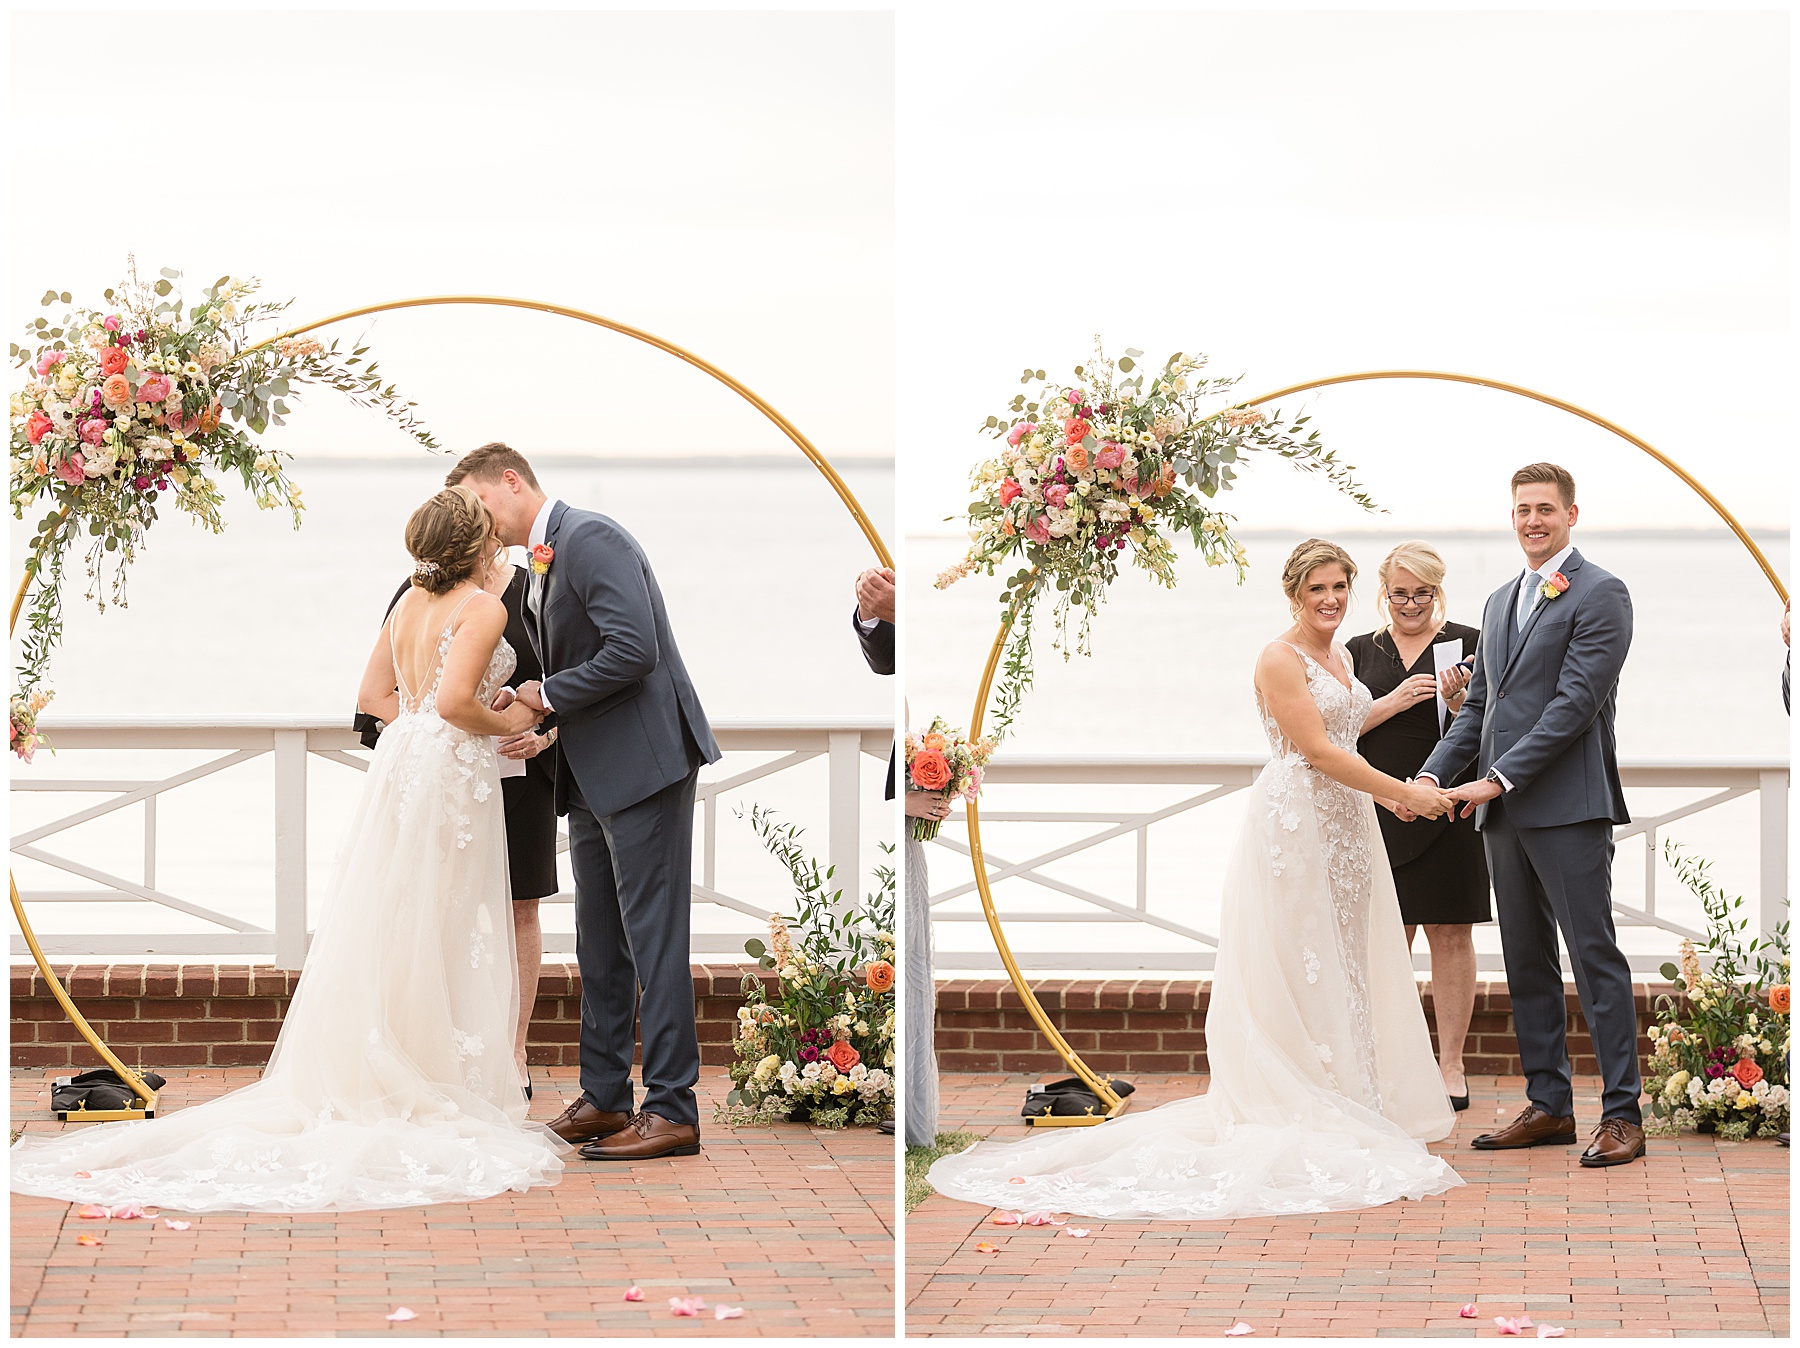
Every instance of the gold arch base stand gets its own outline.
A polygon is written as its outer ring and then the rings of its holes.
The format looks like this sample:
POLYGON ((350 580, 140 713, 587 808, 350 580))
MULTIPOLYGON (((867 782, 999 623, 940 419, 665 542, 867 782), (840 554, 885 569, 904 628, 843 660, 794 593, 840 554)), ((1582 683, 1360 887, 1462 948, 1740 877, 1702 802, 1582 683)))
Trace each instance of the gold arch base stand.
MULTIPOLYGON (((1755 560, 1783 602, 1789 594, 1773 567, 1742 525, 1718 499, 1682 467, 1647 442, 1613 422, 1570 402, 1516 384, 1464 374, 1422 370, 1379 370, 1331 376, 1292 385, 1232 405, 1241 408, 1257 406, 1285 396, 1327 386, 1379 380, 1435 380, 1473 385, 1528 398, 1581 418, 1618 436, 1659 462, 1699 495, 1722 519, 1755 560)), ((1109 1079, 1094 1072, 1065 1041, 1042 1008, 1017 965, 998 916, 989 883, 980 835, 978 803, 972 801, 966 806, 970 859, 986 922, 1014 990, 1041 1033, 1071 1069, 1100 1100, 1104 1111, 1080 1116, 1029 1116, 1030 1126, 1092 1126, 1124 1113, 1128 1099, 1113 1090, 1109 1079)), ((975 700, 968 734, 978 739, 990 692, 1017 609, 1008 609, 993 643, 975 700)))
MULTIPOLYGON (((880 534, 847 484, 824 456, 796 426, 759 395, 727 373, 677 344, 645 331, 580 309, 533 300, 479 295, 447 295, 391 301, 342 312, 278 334, 243 350, 234 360, 281 340, 352 318, 394 310, 451 305, 468 305, 518 308, 567 317, 613 331, 672 355, 729 387, 777 427, 816 466, 859 527, 881 566, 892 568, 892 557, 880 534)), ((115 1110, 81 1110, 59 1113, 58 1118, 79 1123, 153 1118, 158 1094, 107 1047, 76 1007, 49 964, 25 912, 15 878, 9 874, 12 910, 41 976, 81 1036, 134 1093, 138 1107, 115 1110)), ((27 570, 22 577, 9 616, 10 638, 35 572, 27 570)), ((54 529, 45 536, 54 539, 54 529)))

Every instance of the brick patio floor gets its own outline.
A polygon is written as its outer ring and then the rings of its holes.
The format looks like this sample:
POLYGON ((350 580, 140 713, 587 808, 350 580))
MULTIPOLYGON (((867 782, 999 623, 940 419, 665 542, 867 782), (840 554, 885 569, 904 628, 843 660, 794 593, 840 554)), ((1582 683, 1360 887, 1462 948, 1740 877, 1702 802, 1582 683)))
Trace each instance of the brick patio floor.
MULTIPOLYGON (((134 1336, 683 1336, 891 1336, 894 1332, 894 1139, 866 1128, 830 1133, 792 1124, 731 1130, 710 1120, 729 1081, 710 1068, 701 1081, 702 1156, 609 1166, 572 1158, 559 1185, 470 1204, 348 1214, 194 1215, 186 1232, 148 1221, 80 1221, 70 1204, 12 1195, 12 1334, 134 1336), (709 1306, 701 1318, 674 1318, 667 1298, 701 1295, 709 1306), (743 1306, 740 1319, 715 1321, 713 1305, 743 1306), (402 1305, 418 1313, 409 1323, 389 1323, 385 1316, 402 1305), (645 1293, 638 1304, 621 1299, 633 1282, 645 1293), (77 1245, 81 1234, 101 1234, 100 1247, 77 1245)), ((173 1071, 161 1099, 176 1109, 256 1079, 258 1068, 173 1071)), ((48 1113, 48 1072, 12 1070, 12 1124, 36 1132, 61 1127, 48 1113)), ((536 1067, 533 1117, 548 1122, 575 1091, 575 1069, 536 1067)))
MULTIPOLYGON (((989 1225, 990 1210, 933 1195, 907 1216, 907 1335, 1219 1335, 1240 1320, 1262 1336, 1497 1337, 1494 1316, 1520 1316, 1567 1329, 1568 1336, 1787 1336, 1788 1152, 1772 1141, 1717 1143, 1711 1137, 1651 1138, 1646 1160, 1616 1169, 1583 1170, 1575 1147, 1477 1153, 1466 1140, 1523 1107, 1522 1078, 1471 1078, 1472 1103, 1452 1137, 1431 1149, 1449 1157, 1467 1184, 1442 1196, 1359 1212, 1208 1223, 1078 1221, 1093 1234, 1077 1241, 1060 1229, 989 1225), (1465 1303, 1478 1305, 1477 1319, 1458 1317, 1465 1303), (999 1247, 994 1254, 976 1252, 980 1240, 999 1247)), ((1011 1138, 1026 1135, 1017 1114, 1028 1075, 944 1076, 940 1128, 1011 1138)), ((1205 1089, 1203 1076, 1137 1076, 1134 1110, 1205 1089)), ((1598 1078, 1576 1083, 1577 1121, 1597 1121, 1598 1078)))

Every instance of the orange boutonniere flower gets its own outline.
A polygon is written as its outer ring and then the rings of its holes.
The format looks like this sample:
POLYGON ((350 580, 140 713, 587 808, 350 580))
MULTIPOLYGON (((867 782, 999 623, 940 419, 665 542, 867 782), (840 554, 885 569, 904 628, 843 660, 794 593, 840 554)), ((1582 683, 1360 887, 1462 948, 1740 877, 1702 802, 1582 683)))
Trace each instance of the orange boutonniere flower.
POLYGON ((1569 580, 1559 571, 1552 574, 1540 587, 1540 592, 1545 600, 1552 600, 1564 593, 1569 587, 1569 580))
POLYGON ((547 544, 538 544, 531 549, 529 566, 532 573, 539 575, 547 574, 554 557, 553 548, 547 544))

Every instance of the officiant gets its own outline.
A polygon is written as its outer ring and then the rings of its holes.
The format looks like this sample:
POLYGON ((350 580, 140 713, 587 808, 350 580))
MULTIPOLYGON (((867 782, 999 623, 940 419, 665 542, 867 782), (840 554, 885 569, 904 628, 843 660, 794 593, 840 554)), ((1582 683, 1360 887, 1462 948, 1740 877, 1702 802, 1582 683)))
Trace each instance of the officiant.
MULTIPOLYGON (((1356 676, 1376 698, 1359 737, 1358 752, 1373 766, 1404 781, 1418 772, 1463 704, 1473 664, 1479 630, 1447 620, 1446 565, 1439 552, 1423 542, 1411 541, 1394 548, 1377 567, 1383 625, 1346 643, 1356 676)), ((1403 820, 1385 809, 1377 814, 1392 869, 1409 949, 1422 926, 1428 943, 1439 1064, 1452 1105, 1459 1111, 1470 1105, 1462 1055, 1473 1010, 1476 969, 1472 924, 1491 921, 1489 878, 1483 844, 1472 817, 1403 820)))

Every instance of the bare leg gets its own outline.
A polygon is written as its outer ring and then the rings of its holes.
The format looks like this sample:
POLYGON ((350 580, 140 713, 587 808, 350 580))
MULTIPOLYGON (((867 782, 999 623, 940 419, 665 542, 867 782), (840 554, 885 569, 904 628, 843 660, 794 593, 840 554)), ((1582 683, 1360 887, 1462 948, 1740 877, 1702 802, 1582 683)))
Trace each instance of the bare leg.
POLYGON ((527 1062, 527 1036, 534 1009, 542 961, 542 938, 538 900, 515 900, 512 904, 519 983, 519 1011, 515 1043, 515 1055, 522 1081, 526 1080, 527 1062))
POLYGON ((1470 924, 1425 924, 1425 931, 1431 954, 1431 978, 1439 1044, 1439 1062, 1448 1095, 1461 1096, 1468 1092, 1462 1056, 1472 1015, 1476 977, 1476 960, 1470 924))

